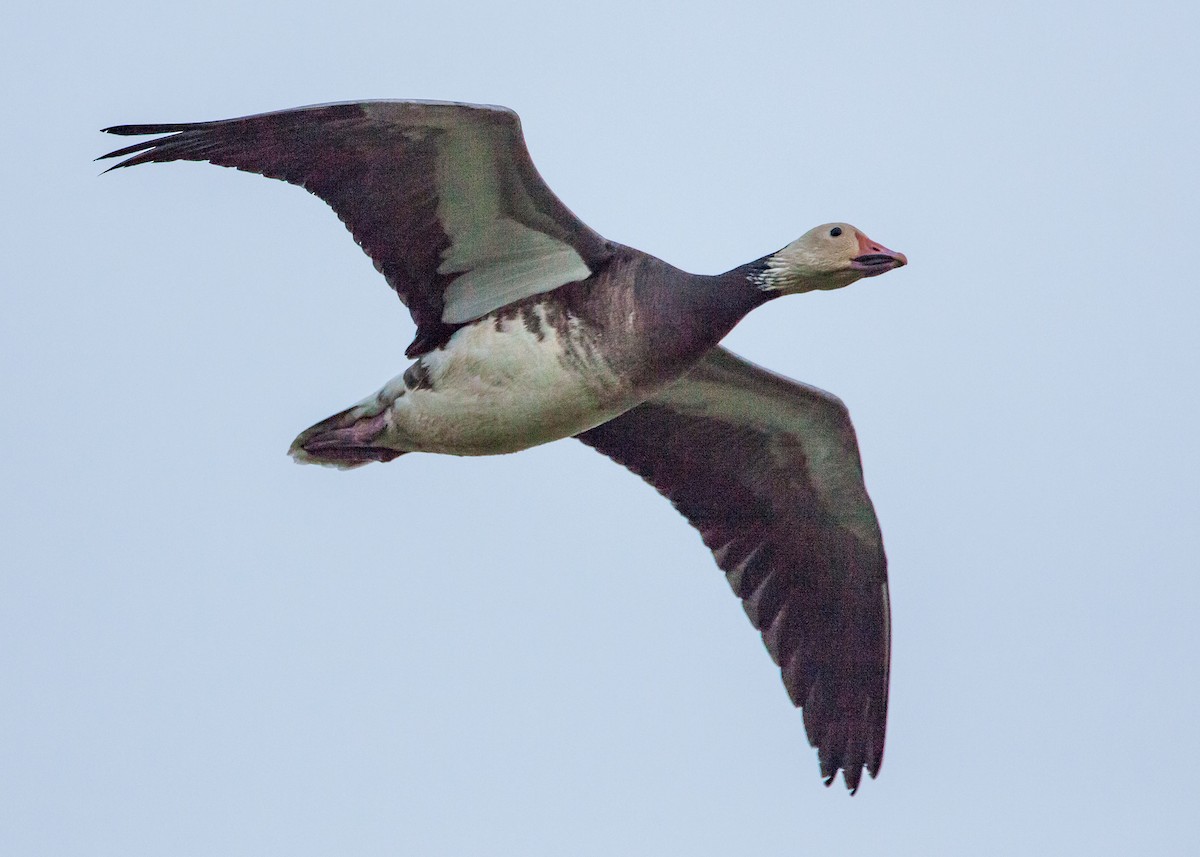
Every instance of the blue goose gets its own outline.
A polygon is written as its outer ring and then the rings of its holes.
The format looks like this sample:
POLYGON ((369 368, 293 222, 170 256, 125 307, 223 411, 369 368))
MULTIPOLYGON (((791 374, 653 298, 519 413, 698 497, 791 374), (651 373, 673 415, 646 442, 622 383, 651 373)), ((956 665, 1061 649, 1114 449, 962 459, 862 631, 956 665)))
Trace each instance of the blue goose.
POLYGON ((827 786, 840 771, 853 794, 865 770, 875 777, 882 762, 887 707, 890 635, 886 562, 877 520, 864 485, 856 437, 841 400, 753 365, 717 344, 747 312, 781 295, 842 287, 905 265, 907 260, 845 222, 818 225, 779 251, 717 276, 692 275, 638 250, 607 240, 579 220, 546 186, 530 159, 516 113, 501 107, 422 101, 369 101, 312 106, 214 122, 115 126, 104 130, 117 135, 161 135, 109 153, 119 167, 179 160, 207 161, 300 185, 330 204, 412 315, 417 331, 405 354, 414 362, 377 393, 300 433, 289 453, 301 462, 350 468, 419 451, 461 455, 505 454, 572 435, 637 474, 666 496, 699 532, 774 659, 792 703, 799 708, 827 786))

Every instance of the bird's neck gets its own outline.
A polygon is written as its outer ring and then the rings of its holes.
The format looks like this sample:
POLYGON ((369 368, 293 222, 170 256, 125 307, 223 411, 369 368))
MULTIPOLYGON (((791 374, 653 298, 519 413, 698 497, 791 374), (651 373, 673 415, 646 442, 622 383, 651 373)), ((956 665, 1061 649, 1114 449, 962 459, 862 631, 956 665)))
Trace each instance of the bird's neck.
MULTIPOLYGON (((623 345, 614 344, 610 349, 616 360, 626 360, 626 372, 638 387, 654 387, 687 371, 712 348, 750 311, 778 295, 762 289, 757 282, 767 262, 764 258, 716 276, 691 275, 645 253, 629 251, 615 259, 600 275, 600 281, 618 284, 618 289, 593 288, 586 293, 604 296, 598 303, 608 321, 600 321, 597 326, 608 330, 610 339, 617 337, 616 330, 626 330, 629 336, 623 345)), ((559 293, 569 294, 570 285, 559 293)))
POLYGON ((704 350, 715 345, 752 310, 778 296, 778 292, 763 289, 760 284, 767 261, 765 257, 719 275, 699 277, 692 280, 677 298, 683 305, 673 316, 685 327, 691 322, 696 326, 693 333, 704 350))
POLYGON ((780 296, 780 292, 764 287, 769 258, 768 256, 745 264, 719 275, 705 278, 705 289, 708 293, 707 300, 713 306, 720 317, 729 319, 728 330, 737 324, 746 314, 770 300, 780 296))

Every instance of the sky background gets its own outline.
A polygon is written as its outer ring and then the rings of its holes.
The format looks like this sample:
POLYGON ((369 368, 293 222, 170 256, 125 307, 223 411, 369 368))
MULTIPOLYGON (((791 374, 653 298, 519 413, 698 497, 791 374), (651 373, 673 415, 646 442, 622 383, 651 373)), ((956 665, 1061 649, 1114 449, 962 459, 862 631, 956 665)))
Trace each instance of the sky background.
POLYGON ((5 82, 0 320, 0 853, 8 855, 288 855, 949 855, 1199 853, 1200 647, 1197 260, 1199 254, 1196 3, 945 3, 573 4, 241 3, 28 4, 6 13, 0 74, 5 82), (573 440, 493 460, 415 456, 349 473, 294 465, 284 452, 297 432, 368 394, 404 368, 412 321, 329 210, 295 187, 205 165, 149 166, 101 177, 93 158, 123 143, 96 133, 108 124, 218 119, 315 102, 408 96, 505 104, 521 113, 531 154, 550 187, 593 229, 695 272, 717 273, 775 250, 817 223, 846 219, 911 259, 909 268, 832 293, 783 299, 752 314, 725 342, 753 361, 835 392, 850 405, 890 558, 894 651, 886 763, 854 798, 825 787, 777 672, 698 536, 650 487, 573 440))

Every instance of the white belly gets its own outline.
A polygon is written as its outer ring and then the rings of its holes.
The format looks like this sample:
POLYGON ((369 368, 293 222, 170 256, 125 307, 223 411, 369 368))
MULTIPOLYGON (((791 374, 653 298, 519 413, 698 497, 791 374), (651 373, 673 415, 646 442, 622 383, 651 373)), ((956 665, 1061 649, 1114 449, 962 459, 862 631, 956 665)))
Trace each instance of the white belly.
POLYGON ((444 348, 428 353, 422 359, 430 386, 407 389, 399 378, 380 391, 380 404, 392 393, 388 429, 378 441, 397 449, 468 455, 508 453, 576 434, 608 420, 638 403, 629 384, 622 382, 601 357, 586 332, 573 325, 560 335, 548 322, 539 326, 540 335, 529 330, 519 317, 502 319, 488 318, 457 331, 444 348))

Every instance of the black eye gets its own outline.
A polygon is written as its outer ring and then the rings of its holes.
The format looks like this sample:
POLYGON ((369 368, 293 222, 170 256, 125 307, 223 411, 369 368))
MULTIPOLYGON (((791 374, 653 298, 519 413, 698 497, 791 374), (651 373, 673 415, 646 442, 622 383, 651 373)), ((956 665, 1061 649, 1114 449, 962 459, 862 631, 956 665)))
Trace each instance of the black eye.
POLYGON ((841 235, 842 231, 841 227, 836 227, 836 226, 831 229, 829 234, 833 237, 837 237, 841 235))

